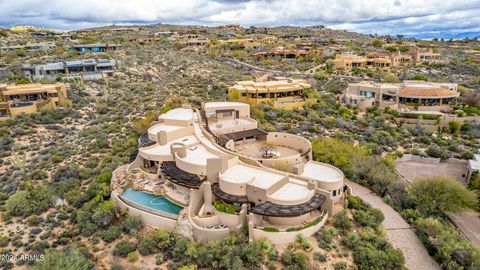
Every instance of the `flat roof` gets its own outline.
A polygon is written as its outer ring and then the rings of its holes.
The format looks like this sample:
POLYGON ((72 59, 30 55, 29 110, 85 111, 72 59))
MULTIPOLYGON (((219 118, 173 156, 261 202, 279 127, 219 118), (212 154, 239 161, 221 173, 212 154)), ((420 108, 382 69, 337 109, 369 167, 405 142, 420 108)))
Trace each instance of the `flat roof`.
POLYGON ((182 126, 170 125, 161 123, 153 126, 148 129, 148 133, 154 135, 152 136, 156 136, 158 132, 163 131, 167 132, 167 133, 181 129, 186 127, 182 126))
POLYGON ((200 145, 197 145, 187 149, 186 157, 181 160, 183 160, 187 162, 192 164, 201 165, 205 166, 207 162, 207 159, 212 158, 218 158, 218 156, 208 151, 203 145, 199 144, 200 145))
POLYGON ((334 167, 327 164, 317 163, 319 162, 314 162, 308 161, 304 166, 304 172, 299 176, 308 177, 319 181, 326 182, 335 182, 343 179, 343 173, 338 169, 334 167))
POLYGON ((178 120, 182 120, 186 121, 194 119, 193 118, 193 110, 189 108, 176 108, 171 110, 170 110, 159 117, 159 119, 178 120))
POLYGON ((158 144, 153 147, 148 147, 139 149, 144 153, 146 154, 157 155, 170 155, 171 153, 170 145, 174 143, 182 143, 186 145, 188 147, 198 142, 197 138, 193 135, 189 135, 170 142, 164 145, 158 145, 158 144))
POLYGON ((265 189, 276 183, 285 177, 284 175, 271 172, 264 169, 260 169, 240 164, 238 164, 226 170, 220 177, 225 181, 233 183, 247 183, 254 178, 255 180, 252 185, 265 189))
POLYGON ((245 106, 249 107, 249 104, 240 102, 208 102, 204 104, 204 109, 216 108, 231 107, 241 106, 245 106))
POLYGON ((290 182, 283 186, 271 195, 269 197, 274 200, 283 201, 299 201, 305 199, 309 199, 308 197, 312 192, 312 191, 308 189, 308 186, 290 182))

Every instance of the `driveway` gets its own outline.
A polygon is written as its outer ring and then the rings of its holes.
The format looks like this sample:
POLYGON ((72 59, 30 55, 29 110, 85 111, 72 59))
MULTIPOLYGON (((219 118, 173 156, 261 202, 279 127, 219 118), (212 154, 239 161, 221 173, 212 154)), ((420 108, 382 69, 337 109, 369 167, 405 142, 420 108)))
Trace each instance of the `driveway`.
POLYGON ((347 184, 352 188, 352 194, 361 198, 366 202, 379 209, 383 212, 385 219, 382 224, 386 234, 386 237, 393 247, 398 248, 403 252, 405 259, 407 268, 414 270, 420 269, 425 270, 429 270, 440 269, 440 267, 429 254, 408 223, 390 206, 383 201, 383 199, 376 195, 370 190, 362 186, 351 181, 347 180, 347 184))
POLYGON ((431 164, 414 161, 397 161, 396 164, 397 170, 408 179, 409 182, 415 181, 415 179, 436 176, 449 176, 457 180, 466 186, 464 176, 467 166, 466 164, 449 163, 445 162, 441 162, 437 164, 431 164))
POLYGON ((448 214, 449 218, 452 222, 472 244, 480 248, 480 223, 479 214, 473 211, 462 211, 464 212, 452 213, 448 214))

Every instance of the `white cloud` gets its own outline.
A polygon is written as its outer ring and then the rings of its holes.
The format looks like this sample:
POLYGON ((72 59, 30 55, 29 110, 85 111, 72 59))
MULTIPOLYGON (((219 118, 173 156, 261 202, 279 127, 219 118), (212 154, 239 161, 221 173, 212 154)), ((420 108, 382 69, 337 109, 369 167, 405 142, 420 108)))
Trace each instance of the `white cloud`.
POLYGON ((453 0, 427 0, 423 1, 413 0, 339 0, 335 1, 317 0, 254 0, 250 1, 216 0, 102 0, 0 0, 0 25, 7 26, 16 23, 29 24, 68 29, 115 23, 151 23, 155 22, 170 23, 218 24, 231 23, 239 23, 243 25, 304 25, 323 24, 338 29, 344 29, 366 33, 392 34, 411 33, 440 30, 445 31, 472 31, 480 26, 480 0, 457 1, 453 0))

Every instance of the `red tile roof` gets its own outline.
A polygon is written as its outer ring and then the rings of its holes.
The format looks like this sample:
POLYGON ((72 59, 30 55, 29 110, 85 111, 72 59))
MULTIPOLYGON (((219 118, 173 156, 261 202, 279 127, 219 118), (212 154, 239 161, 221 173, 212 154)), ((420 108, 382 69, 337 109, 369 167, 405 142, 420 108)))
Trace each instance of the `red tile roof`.
POLYGON ((404 88, 400 89, 399 94, 399 95, 404 96, 410 96, 423 97, 421 96, 429 97, 433 96, 438 97, 449 96, 447 97, 458 95, 458 92, 456 92, 449 90, 445 88, 440 87, 438 88, 404 88))

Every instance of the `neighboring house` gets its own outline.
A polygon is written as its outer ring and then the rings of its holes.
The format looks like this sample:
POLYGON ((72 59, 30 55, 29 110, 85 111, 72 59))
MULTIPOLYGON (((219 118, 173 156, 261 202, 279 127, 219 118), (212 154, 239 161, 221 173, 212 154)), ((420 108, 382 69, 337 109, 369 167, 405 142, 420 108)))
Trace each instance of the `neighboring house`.
POLYGON ((348 70, 358 68, 365 68, 366 66, 367 61, 366 57, 355 55, 357 54, 336 54, 335 57, 336 57, 333 61, 334 70, 335 69, 344 69, 348 70))
POLYGON ((156 36, 133 36, 128 38, 128 41, 142 43, 154 42, 160 39, 156 36))
POLYGON ((116 27, 118 28, 113 28, 109 29, 110 32, 120 34, 126 33, 137 32, 141 29, 137 27, 116 27))
POLYGON ((308 238, 317 232, 342 204, 345 189, 344 176, 341 170, 328 164, 312 161, 312 146, 309 140, 293 134, 277 132, 269 133, 258 128, 257 120, 250 118, 249 104, 234 102, 210 102, 203 104, 201 111, 194 110, 186 106, 171 110, 159 116, 159 122, 154 123, 139 140, 139 150, 134 162, 114 170, 111 181, 112 189, 111 198, 120 208, 128 208, 129 214, 141 217, 146 224, 153 227, 176 231, 202 242, 222 239, 245 229, 250 241, 267 238, 274 244, 287 244, 296 240, 298 234, 308 238), (264 144, 274 144, 278 147, 264 150, 264 144), (229 206, 228 212, 218 206, 229 206), (279 164, 287 165, 281 167, 284 171, 278 170, 279 164), (134 186, 136 191, 128 187, 134 186))
POLYGON ((244 42, 239 44, 241 45, 240 46, 245 49, 255 51, 260 51, 265 49, 265 45, 261 43, 255 42, 244 42))
POLYGON ((294 59, 298 57, 304 57, 308 55, 318 55, 322 54, 319 51, 315 50, 308 50, 290 49, 286 49, 282 47, 280 47, 267 51, 263 51, 254 53, 253 55, 257 58, 277 58, 294 59))
POLYGON ((459 92, 457 92, 457 84, 453 83, 437 83, 421 81, 405 81, 401 83, 378 83, 370 81, 365 81, 358 83, 350 83, 341 98, 341 103, 356 106, 361 110, 365 110, 371 107, 402 109, 406 109, 422 111, 450 111, 449 105, 459 97, 459 92))
POLYGON ((197 47, 206 45, 209 41, 210 40, 201 35, 195 34, 185 34, 187 35, 182 35, 172 36, 170 39, 180 44, 184 45, 188 47, 197 47))
POLYGON ((328 57, 332 57, 345 51, 345 48, 341 46, 329 46, 322 48, 322 53, 323 57, 328 58, 328 57))
POLYGON ((175 35, 179 35, 178 34, 177 32, 167 31, 163 31, 161 32, 156 32, 155 31, 154 36, 165 37, 163 38, 168 37, 175 35))
POLYGON ((265 103, 270 104, 274 107, 288 109, 301 108, 304 104, 304 100, 302 96, 304 90, 311 89, 311 85, 302 79, 297 79, 281 77, 275 77, 271 78, 266 76, 255 81, 238 81, 228 89, 230 96, 238 96, 239 101, 255 104, 265 103))
POLYGON ((445 63, 449 62, 447 57, 443 57, 441 53, 437 52, 434 52, 432 48, 427 49, 429 50, 421 50, 419 49, 413 52, 415 59, 416 63, 419 64, 428 64, 441 63, 445 63))
POLYGON ((365 56, 361 56, 354 54, 336 54, 336 58, 334 59, 333 64, 335 69, 344 69, 348 70, 356 68, 371 68, 388 69, 401 66, 413 65, 415 62, 411 54, 402 54, 399 52, 395 53, 383 52, 372 52, 365 56))
POLYGON ((36 65, 24 65, 23 68, 25 75, 31 80, 55 80, 58 78, 66 79, 71 78, 81 78, 85 80, 93 80, 102 78, 113 73, 116 68, 117 61, 112 59, 83 59, 85 60, 69 61, 64 61, 44 64, 36 65))
POLYGON ((295 34, 288 34, 280 36, 280 38, 287 40, 295 40, 304 39, 308 39, 312 38, 312 35, 310 34, 303 34, 297 33, 299 34, 293 33, 295 34))
POLYGON ((17 117, 19 115, 33 113, 41 109, 46 108, 55 109, 59 104, 60 100, 67 98, 67 92, 64 84, 59 83, 55 84, 47 84, 34 83, 30 84, 0 84, 0 120, 6 120, 17 117))
POLYGON ((468 164, 467 169, 465 175, 465 179, 467 182, 468 183, 473 175, 474 173, 479 174, 480 172, 480 150, 477 150, 477 151, 476 155, 475 153, 473 159, 468 160, 468 164))
POLYGON ((21 50, 23 49, 27 51, 45 51, 47 50, 56 48, 56 46, 55 42, 42 42, 38 43, 28 43, 25 45, 20 45, 4 46, 0 48, 1 51, 10 51, 21 50))
POLYGON ((101 53, 109 51, 115 51, 117 50, 122 46, 118 44, 107 44, 97 43, 95 44, 78 44, 70 46, 67 47, 67 50, 82 53, 90 52, 93 53, 101 53))

